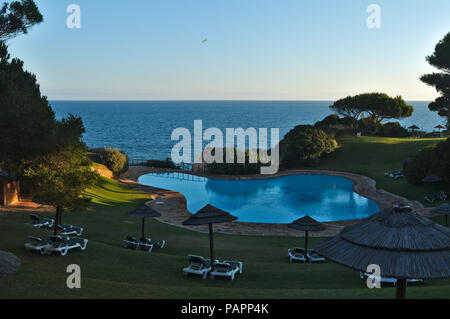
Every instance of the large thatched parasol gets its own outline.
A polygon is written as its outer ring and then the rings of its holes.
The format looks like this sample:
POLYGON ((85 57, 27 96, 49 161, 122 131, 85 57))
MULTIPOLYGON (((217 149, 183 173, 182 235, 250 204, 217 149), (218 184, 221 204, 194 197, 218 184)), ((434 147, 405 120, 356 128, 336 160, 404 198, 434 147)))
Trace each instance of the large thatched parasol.
POLYGON ((0 251, 0 277, 6 276, 10 274, 14 273, 19 269, 21 265, 21 261, 18 257, 11 253, 3 251, 0 251))
POLYGON ((450 277, 450 230, 427 219, 413 212, 410 206, 396 206, 385 210, 359 223, 345 227, 340 234, 325 240, 315 246, 315 252, 335 262, 356 270, 366 272, 369 265, 375 264, 380 266, 382 277, 397 278, 396 293, 396 298, 405 298, 406 279, 437 279, 450 277))
POLYGON ((448 216, 450 213, 450 204, 445 203, 431 210, 432 213, 438 214, 445 215, 445 223, 448 228, 448 216))
POLYGON ((236 217, 209 204, 208 204, 196 213, 190 216, 187 220, 182 223, 184 225, 202 225, 209 224, 210 254, 212 269, 214 271, 214 254, 213 233, 213 229, 212 224, 219 223, 229 222, 233 221, 238 218, 236 217))
POLYGON ((155 210, 144 204, 134 210, 127 213, 126 215, 129 217, 138 218, 142 218, 142 238, 145 238, 144 231, 145 222, 145 218, 151 217, 152 218, 161 216, 161 214, 155 210))
POLYGON ((301 218, 294 221, 293 223, 289 224, 289 227, 302 231, 305 231, 305 248, 306 252, 308 250, 307 245, 308 247, 308 232, 311 231, 321 231, 326 229, 325 225, 319 222, 307 215, 305 215, 305 216, 301 218))

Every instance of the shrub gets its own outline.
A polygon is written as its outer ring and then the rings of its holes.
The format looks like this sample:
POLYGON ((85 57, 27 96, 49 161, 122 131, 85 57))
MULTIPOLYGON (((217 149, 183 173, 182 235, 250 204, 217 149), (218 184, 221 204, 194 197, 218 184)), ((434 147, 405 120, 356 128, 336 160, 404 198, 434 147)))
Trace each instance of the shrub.
POLYGON ((110 169, 116 176, 124 172, 128 169, 128 157, 122 152, 116 148, 97 148, 92 150, 91 151, 95 154, 91 158, 96 162, 104 165, 110 169))
POLYGON ((401 126, 399 122, 390 122, 385 124, 378 127, 378 135, 386 137, 407 137, 410 135, 407 129, 401 126))
POLYGON ((327 116, 322 120, 315 123, 314 126, 315 128, 320 129, 324 131, 330 135, 336 135, 340 133, 354 133, 354 122, 352 118, 346 117, 340 118, 337 114, 332 114, 327 116))
POLYGON ((415 185, 421 185, 423 180, 431 170, 433 165, 435 154, 435 150, 436 146, 430 146, 421 150, 416 154, 409 160, 404 162, 404 174, 408 182, 409 183, 415 185))
POLYGON ((165 159, 167 160, 148 160, 145 165, 151 167, 158 168, 177 169, 178 167, 171 159, 167 158, 165 159))
POLYGON ((215 163, 206 164, 206 166, 208 173, 217 174, 233 175, 252 174, 259 174, 262 165, 257 152, 247 150, 243 151, 239 151, 234 147, 234 159, 233 163, 226 163, 226 154, 227 150, 225 147, 223 150, 223 163, 215 163), (238 154, 246 156, 244 163, 238 163, 238 154), (256 163, 250 163, 250 156, 255 156, 256 163))
POLYGON ((337 142, 329 137, 324 131, 309 125, 298 125, 288 133, 280 143, 280 163, 283 168, 305 165, 310 165, 318 162, 319 158, 325 155, 332 153, 337 147, 337 142))

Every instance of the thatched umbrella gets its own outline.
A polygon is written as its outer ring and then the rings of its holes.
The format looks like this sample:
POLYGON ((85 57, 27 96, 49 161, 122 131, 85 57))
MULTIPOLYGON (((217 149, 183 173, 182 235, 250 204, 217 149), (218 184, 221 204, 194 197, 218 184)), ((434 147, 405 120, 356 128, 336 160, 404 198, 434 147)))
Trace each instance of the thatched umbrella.
POLYGON ((306 252, 308 250, 307 245, 308 247, 308 232, 311 231, 322 231, 326 229, 326 226, 307 215, 305 215, 305 216, 301 218, 296 220, 290 224, 289 223, 289 227, 302 231, 305 231, 305 248, 306 252))
POLYGON ((366 272, 368 265, 375 264, 380 266, 382 277, 397 278, 396 291, 396 298, 405 298, 407 279, 438 279, 450 277, 450 229, 436 223, 413 212, 410 206, 394 206, 396 207, 384 210, 359 223, 345 227, 339 235, 326 239, 315 246, 315 252, 335 262, 356 270, 366 272))
POLYGON ((144 204, 134 210, 127 213, 126 215, 130 217, 137 218, 142 218, 142 238, 145 238, 144 232, 145 218, 152 217, 152 218, 161 216, 161 214, 155 210, 144 204))
POLYGON ((437 183, 443 181, 443 179, 439 176, 438 175, 430 174, 431 175, 427 175, 424 179, 423 177, 422 182, 429 183, 437 183))
POLYGON ((411 126, 407 128, 409 129, 412 131, 412 135, 413 134, 416 132, 414 131, 420 129, 418 126, 414 125, 411 126))
POLYGON ((238 219, 236 217, 209 204, 207 205, 192 215, 186 220, 181 224, 186 225, 202 225, 209 224, 210 254, 212 269, 214 271, 214 254, 213 233, 213 229, 212 224, 219 223, 230 222, 238 219))
POLYGON ((11 253, 3 251, 0 251, 0 277, 6 276, 10 274, 14 273, 20 268, 21 264, 21 260, 16 256, 11 253))
POLYGON ((450 204, 445 203, 431 210, 432 213, 438 214, 445 215, 445 224, 448 228, 448 216, 450 213, 450 204))
POLYGON ((445 127, 442 126, 442 125, 438 125, 434 127, 437 129, 438 129, 439 135, 440 137, 441 133, 441 130, 445 128, 445 127))

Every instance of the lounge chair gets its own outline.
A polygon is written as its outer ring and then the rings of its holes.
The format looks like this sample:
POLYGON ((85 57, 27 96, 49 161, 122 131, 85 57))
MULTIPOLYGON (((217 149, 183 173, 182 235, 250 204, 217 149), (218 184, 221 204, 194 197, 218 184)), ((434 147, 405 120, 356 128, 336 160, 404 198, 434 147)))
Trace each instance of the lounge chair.
POLYGON ((46 253, 50 254, 54 252, 59 252, 62 256, 66 255, 68 251, 72 249, 80 248, 83 252, 86 248, 88 240, 86 239, 73 237, 57 236, 50 236, 49 238, 51 242, 50 246, 45 248, 46 253))
MULTIPOLYGON (((360 272, 360 278, 363 279, 364 279, 371 276, 372 282, 374 285, 376 281, 379 281, 381 283, 386 283, 393 284, 395 287, 397 280, 396 278, 385 277, 381 277, 373 275, 366 273, 360 272)), ((416 283, 423 282, 423 280, 421 279, 407 279, 407 283, 416 283)))
POLYGON ((37 237, 29 236, 34 242, 30 243, 25 243, 24 245, 25 249, 30 250, 34 250, 38 251, 43 255, 47 253, 46 249, 52 245, 52 243, 50 239, 42 239, 37 237))
POLYGON ((41 218, 37 215, 33 214, 30 214, 30 218, 31 220, 29 224, 28 222, 28 225, 39 228, 46 227, 51 228, 54 224, 54 219, 45 218, 41 218))
POLYGON ((436 196, 436 199, 440 201, 444 201, 447 200, 447 195, 444 191, 440 191, 436 196))
POLYGON ((313 262, 324 262, 325 260, 325 258, 319 255, 312 249, 307 251, 307 257, 310 263, 313 262))
POLYGON ((404 177, 404 175, 402 171, 395 171, 391 172, 386 172, 384 173, 385 175, 393 178, 396 179, 403 177, 404 177))
POLYGON ((61 224, 63 225, 58 225, 58 234, 61 235, 67 236, 70 235, 74 235, 81 236, 83 229, 82 227, 78 227, 68 224, 61 224))
POLYGON ((151 252, 154 246, 152 243, 145 242, 141 240, 136 239, 136 238, 128 235, 124 241, 127 245, 126 244, 126 248, 130 248, 138 250, 139 249, 148 250, 148 252, 151 252))
POLYGON ((162 248, 165 246, 165 240, 153 240, 150 238, 140 238, 141 242, 148 244, 150 244, 157 247, 162 248))
POLYGON ((445 201, 447 198, 447 194, 445 192, 441 191, 436 194, 437 195, 432 194, 428 194, 423 197, 429 202, 432 203, 436 201, 445 201))
POLYGON ((210 271, 210 278, 213 279, 217 276, 230 277, 233 281, 237 272, 242 273, 242 262, 226 261, 223 262, 215 262, 214 265, 214 271, 210 271))
POLYGON ((300 248, 296 247, 294 248, 288 249, 288 255, 290 264, 291 263, 295 261, 303 262, 304 264, 307 260, 306 259, 306 252, 304 248, 300 248))
MULTIPOLYGON (((187 276, 187 275, 191 273, 192 274, 201 275, 203 279, 206 279, 208 274, 211 270, 211 261, 201 256, 192 255, 188 255, 189 262, 189 266, 184 268, 183 270, 183 274, 187 276)), ((217 260, 214 262, 218 262, 217 260)))

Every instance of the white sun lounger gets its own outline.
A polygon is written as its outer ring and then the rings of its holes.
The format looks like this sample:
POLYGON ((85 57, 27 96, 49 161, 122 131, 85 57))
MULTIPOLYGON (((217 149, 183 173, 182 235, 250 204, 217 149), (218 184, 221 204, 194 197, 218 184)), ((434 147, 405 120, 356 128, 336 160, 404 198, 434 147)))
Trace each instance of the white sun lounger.
POLYGON ((325 258, 319 255, 312 249, 307 251, 307 257, 310 263, 313 262, 324 262, 325 260, 325 258))
POLYGON ((64 257, 70 249, 80 248, 83 252, 85 250, 87 245, 88 241, 87 239, 73 237, 55 236, 50 236, 49 238, 51 242, 50 246, 45 248, 45 252, 49 254, 56 252, 60 253, 64 257))
POLYGON ((58 234, 61 235, 67 236, 70 235, 74 235, 81 236, 83 231, 83 229, 82 227, 78 227, 68 224, 61 224, 63 225, 58 225, 58 234))
POLYGON ((188 255, 189 262, 189 266, 184 268, 183 270, 183 274, 187 276, 188 274, 192 274, 201 275, 203 279, 206 279, 208 274, 211 270, 211 263, 209 259, 205 259, 204 257, 200 256, 192 255, 188 255))
POLYGON ((39 228, 46 227, 50 228, 53 227, 54 223, 54 219, 44 218, 40 218, 38 215, 32 214, 30 216, 31 221, 26 225, 30 225, 30 226, 39 228))
POLYGON ((39 251, 42 255, 46 254, 46 249, 52 245, 52 244, 51 240, 47 239, 42 239, 37 237, 29 236, 29 238, 33 239, 34 242, 32 243, 25 243, 24 245, 25 249, 30 250, 34 250, 39 251))
POLYGON ((135 237, 129 236, 128 235, 124 241, 127 245, 126 248, 132 248, 137 250, 140 249, 144 248, 150 252, 151 252, 154 246, 152 243, 149 243, 138 240, 135 237))
POLYGON ((294 248, 288 249, 288 255, 290 264, 291 263, 296 261, 305 263, 307 261, 306 256, 306 252, 304 248, 300 248, 296 247, 294 248))
POLYGON ((165 246, 165 240, 154 240, 150 238, 144 238, 140 241, 146 244, 150 244, 157 247, 162 248, 165 246))
POLYGON ((242 273, 242 262, 226 261, 222 262, 215 262, 214 265, 214 271, 210 271, 210 278, 213 279, 217 276, 219 276, 230 277, 233 281, 237 272, 242 273))
MULTIPOLYGON (((360 272, 360 277, 361 279, 365 279, 367 277, 371 277, 373 283, 375 284, 376 281, 378 281, 382 283, 389 283, 395 285, 396 285, 397 280, 396 278, 382 277, 377 276, 366 273, 360 272)), ((407 279, 407 283, 412 283, 423 282, 423 280, 421 279, 407 279)))

